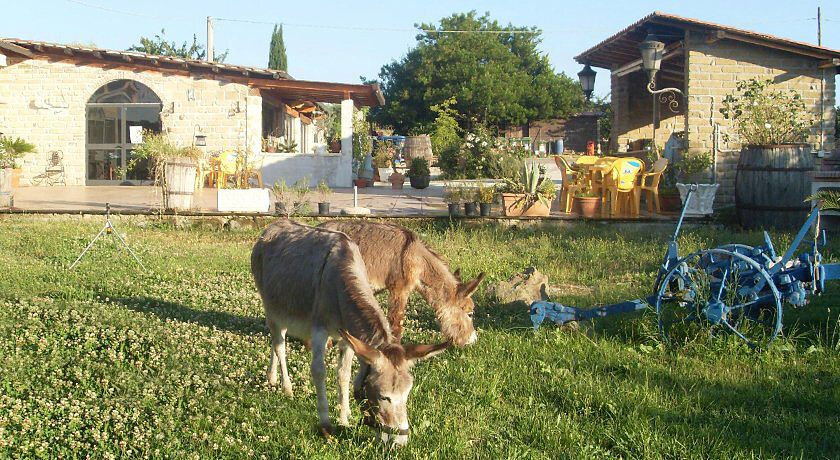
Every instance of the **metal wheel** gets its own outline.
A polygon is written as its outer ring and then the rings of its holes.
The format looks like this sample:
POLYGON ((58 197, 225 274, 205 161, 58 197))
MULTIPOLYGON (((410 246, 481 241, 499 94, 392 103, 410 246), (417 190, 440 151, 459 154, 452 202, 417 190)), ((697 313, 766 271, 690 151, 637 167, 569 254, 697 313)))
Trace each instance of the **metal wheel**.
POLYGON ((728 244, 715 248, 718 249, 738 253, 756 261, 764 268, 768 268, 768 263, 772 264, 774 262, 768 254, 764 251, 760 251, 756 248, 752 246, 743 244, 728 244))
POLYGON ((778 335, 782 326, 782 312, 781 297, 766 269, 753 259, 740 253, 719 248, 696 252, 681 259, 665 276, 656 295, 655 305, 661 333, 668 343, 685 343, 703 335, 732 334, 743 340, 752 348, 764 348, 778 335))

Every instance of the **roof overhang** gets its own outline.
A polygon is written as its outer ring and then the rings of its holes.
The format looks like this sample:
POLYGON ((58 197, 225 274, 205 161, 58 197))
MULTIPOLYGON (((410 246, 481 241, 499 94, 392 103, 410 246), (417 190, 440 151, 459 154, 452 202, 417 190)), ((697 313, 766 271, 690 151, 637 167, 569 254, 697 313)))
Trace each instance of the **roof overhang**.
POLYGON ((78 65, 94 66, 106 69, 119 69, 166 72, 201 78, 220 79, 246 84, 251 87, 269 90, 290 103, 298 103, 303 101, 336 103, 346 99, 353 99, 356 104, 362 106, 374 106, 384 104, 384 98, 378 84, 364 85, 313 81, 295 80, 285 71, 155 55, 130 51, 119 51, 88 47, 9 38, 0 40, 0 50, 28 58, 72 62, 78 65))
POLYGON ((579 63, 607 69, 624 68, 640 58, 639 45, 645 38, 649 31, 654 32, 667 46, 684 39, 686 31, 702 36, 705 41, 710 44, 723 39, 734 40, 797 54, 820 60, 820 65, 831 66, 832 59, 840 58, 840 51, 759 33, 708 22, 658 12, 654 12, 573 58, 579 63))
POLYGON ((306 100, 318 102, 333 103, 339 103, 344 100, 352 99, 355 104, 362 106, 371 106, 384 105, 384 97, 378 84, 350 84, 300 80, 273 80, 250 79, 248 85, 255 88, 272 92, 281 98, 288 101, 302 101, 306 100))

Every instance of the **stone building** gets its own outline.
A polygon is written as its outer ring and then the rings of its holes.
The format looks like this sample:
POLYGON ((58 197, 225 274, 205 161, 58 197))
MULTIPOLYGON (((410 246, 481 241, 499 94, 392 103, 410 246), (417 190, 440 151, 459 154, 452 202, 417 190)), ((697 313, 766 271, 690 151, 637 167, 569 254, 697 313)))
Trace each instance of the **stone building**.
POLYGON ((332 186, 351 186, 353 106, 369 106, 384 103, 378 86, 294 80, 283 71, 127 52, 15 39, 0 39, 0 133, 23 138, 37 146, 37 152, 24 157, 21 184, 25 186, 45 170, 54 151, 62 152, 66 185, 141 183, 148 179, 147 171, 136 170, 124 175, 123 169, 141 138, 140 131, 165 132, 181 146, 195 145, 210 155, 227 150, 237 150, 261 159, 263 176, 268 184, 281 177, 291 182, 305 176, 313 183, 325 178, 332 186), (312 123, 320 102, 341 104, 342 153, 330 154, 315 145, 323 142, 323 135, 312 123), (296 152, 261 154, 262 140, 270 134, 297 145, 296 152))
POLYGON ((711 152, 716 162, 711 172, 713 180, 721 184, 717 202, 726 205, 734 202, 734 179, 740 146, 731 129, 731 121, 725 119, 719 111, 724 97, 735 92, 737 82, 755 77, 771 79, 777 88, 784 90, 791 89, 801 94, 814 120, 808 140, 815 154, 830 154, 835 148, 835 79, 840 61, 840 51, 702 21, 656 12, 645 17, 575 57, 576 62, 610 70, 613 111, 611 149, 620 152, 633 151, 650 139, 669 156, 684 149, 711 152), (685 93, 685 99, 675 93, 666 93, 661 97, 650 94, 647 89, 648 79, 643 69, 639 46, 648 34, 654 34, 665 46, 661 69, 656 75, 656 88, 675 87, 685 93))

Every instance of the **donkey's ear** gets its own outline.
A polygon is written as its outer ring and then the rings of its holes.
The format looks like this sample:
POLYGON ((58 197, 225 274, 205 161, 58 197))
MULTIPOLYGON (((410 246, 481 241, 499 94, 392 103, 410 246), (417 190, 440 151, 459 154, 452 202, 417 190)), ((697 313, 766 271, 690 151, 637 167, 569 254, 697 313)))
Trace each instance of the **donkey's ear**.
POLYGON ((468 297, 472 296, 477 289, 479 285, 485 277, 485 273, 481 272, 474 280, 462 284, 459 288, 460 292, 464 297, 468 297))
POLYGON ((442 343, 431 345, 422 345, 410 344, 404 346, 406 360, 412 365, 419 361, 432 357, 441 353, 451 346, 451 342, 447 341, 442 343))
POLYGON ((461 278, 460 267, 453 272, 453 276, 460 282, 463 280, 461 278))
POLYGON ((367 363, 373 365, 381 356, 381 352, 378 350, 368 345, 364 342, 356 338, 345 330, 341 330, 340 333, 345 341, 347 341, 356 354, 367 363))

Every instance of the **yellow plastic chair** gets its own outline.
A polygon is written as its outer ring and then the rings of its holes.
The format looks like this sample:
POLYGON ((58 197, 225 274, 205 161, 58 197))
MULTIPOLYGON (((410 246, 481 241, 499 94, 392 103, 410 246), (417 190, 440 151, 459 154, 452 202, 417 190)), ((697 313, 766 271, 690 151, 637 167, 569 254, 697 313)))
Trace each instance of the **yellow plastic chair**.
POLYGON ((221 189, 226 187, 228 178, 232 176, 235 182, 238 180, 238 153, 233 151, 227 151, 220 154, 218 160, 219 161, 217 175, 217 186, 221 189))
POLYGON ((604 187, 607 197, 610 202, 610 212, 612 216, 620 211, 621 205, 620 201, 626 202, 628 206, 630 215, 636 216, 639 214, 637 192, 637 178, 643 170, 643 162, 636 158, 621 158, 614 162, 610 171, 604 178, 604 187))
MULTIPOLYGON (((636 199, 640 201, 642 194, 649 194, 646 199, 648 212, 653 212, 654 208, 656 213, 660 213, 660 205, 658 189, 661 179, 669 163, 667 158, 662 157, 655 161, 648 172, 642 173, 640 177, 636 199)), ((636 206, 638 210, 639 205, 637 202, 636 206)))
POLYGON ((576 173, 565 159, 559 155, 555 155, 554 160, 556 165, 561 172, 562 180, 560 199, 560 205, 568 215, 571 211, 575 192, 585 187, 585 184, 580 183, 576 173))
POLYGON ((264 155, 250 155, 248 158, 248 163, 242 174, 242 178, 243 186, 247 186, 251 178, 256 179, 259 188, 264 188, 263 180, 261 171, 264 160, 264 155))

